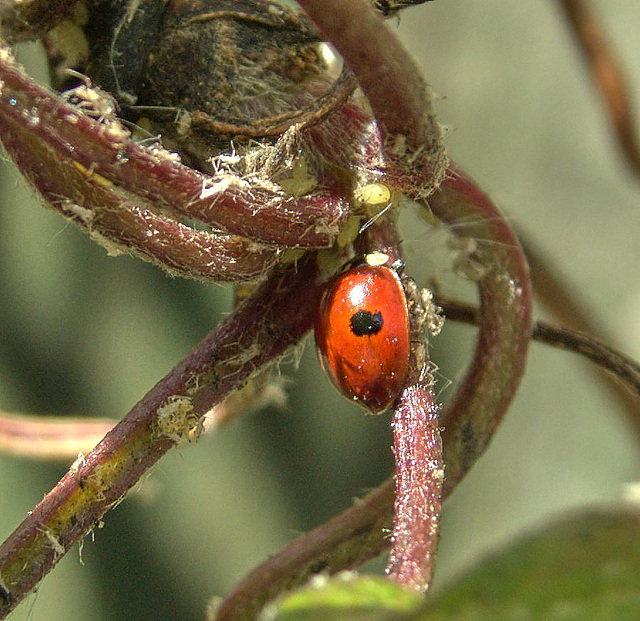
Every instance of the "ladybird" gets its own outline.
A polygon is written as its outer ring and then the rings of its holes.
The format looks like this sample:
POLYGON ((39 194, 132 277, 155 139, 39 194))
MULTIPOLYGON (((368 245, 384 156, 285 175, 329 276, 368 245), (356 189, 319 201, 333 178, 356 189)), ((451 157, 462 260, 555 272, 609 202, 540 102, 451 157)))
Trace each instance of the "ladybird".
POLYGON ((324 290, 315 324, 315 338, 321 364, 340 393, 374 413, 380 413, 392 404, 402 387, 408 369, 409 345, 408 311, 404 289, 396 270, 383 266, 362 265, 347 270, 328 282, 324 290))

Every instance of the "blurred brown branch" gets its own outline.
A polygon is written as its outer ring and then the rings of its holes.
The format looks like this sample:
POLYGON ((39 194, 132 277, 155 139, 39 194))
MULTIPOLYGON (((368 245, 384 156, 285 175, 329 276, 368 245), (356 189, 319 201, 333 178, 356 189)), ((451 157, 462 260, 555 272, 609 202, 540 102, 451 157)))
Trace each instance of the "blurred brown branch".
POLYGON ((609 120, 615 132, 617 140, 626 162, 634 173, 640 177, 640 146, 637 126, 635 120, 633 102, 621 62, 607 38, 598 19, 586 0, 558 0, 558 4, 566 16, 568 25, 588 64, 594 84, 601 94, 609 120))

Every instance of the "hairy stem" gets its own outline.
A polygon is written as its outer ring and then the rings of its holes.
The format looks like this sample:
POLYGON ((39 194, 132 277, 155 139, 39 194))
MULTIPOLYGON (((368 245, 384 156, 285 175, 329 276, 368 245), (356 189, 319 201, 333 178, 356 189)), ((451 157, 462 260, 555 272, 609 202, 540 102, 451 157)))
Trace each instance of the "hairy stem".
MULTIPOLYGON (((96 181, 106 187, 116 186, 131 197, 145 200, 177 218, 190 217, 227 232, 267 243, 286 246, 322 247, 331 245, 350 209, 342 197, 326 191, 300 198, 292 197, 273 184, 252 184, 237 175, 229 174, 206 175, 181 164, 174 156, 161 148, 144 146, 133 141, 115 118, 101 123, 29 79, 15 62, 7 46, 0 46, 0 78, 3 82, 0 98, 0 118, 11 127, 23 127, 23 137, 28 133, 31 142, 51 151, 60 162, 59 170, 46 172, 63 178, 74 169, 87 171, 96 181)), ((40 168, 33 170, 23 161, 23 173, 32 178, 45 172, 40 168)))
MULTIPOLYGON (((566 327, 554 325, 544 321, 537 321, 533 326, 531 339, 578 354, 584 357, 601 369, 608 372, 620 385, 624 387, 635 400, 640 396, 640 364, 602 342, 593 335, 566 327)), ((479 308, 470 305, 444 298, 438 297, 437 303, 441 305, 449 319, 477 325, 479 321, 479 308)))
POLYGON ((278 251, 274 248, 253 242, 243 237, 197 230, 178 221, 153 212, 149 202, 125 191, 96 174, 46 146, 43 142, 37 139, 20 123, 0 115, 0 127, 3 145, 18 167, 55 210, 87 231, 92 238, 103 245, 111 255, 134 252, 173 273, 192 278, 219 282, 252 280, 262 276, 277 261, 278 251))
POLYGON ((441 129, 434 114, 429 90, 415 62, 367 0, 298 0, 300 4, 341 55, 345 63, 354 74, 369 102, 379 129, 382 149, 386 162, 378 161, 370 169, 385 172, 395 167, 413 171, 412 188, 421 187, 420 196, 426 196, 439 184, 447 164, 441 129))
POLYGON ((436 217, 449 224, 464 223, 464 227, 454 230, 469 241, 463 250, 459 267, 477 283, 480 302, 480 330, 472 362, 462 383, 443 415, 445 461, 447 469, 445 488, 446 492, 452 490, 485 449, 495 429, 511 403, 524 372, 532 321, 532 290, 526 259, 514 233, 491 201, 457 168, 452 167, 440 190, 430 198, 429 206, 436 217))
MULTIPOLYGON (((431 199, 435 214, 448 224, 464 223, 459 232, 478 237, 488 243, 468 257, 470 274, 477 282, 480 293, 480 331, 477 348, 470 368, 452 402, 443 413, 446 474, 442 494, 445 499, 480 455, 513 397, 524 368, 524 360, 531 331, 531 291, 526 262, 514 234, 499 212, 471 181, 456 168, 450 172, 444 185, 431 199), (482 269, 472 274, 471 266, 482 269)), ((353 558, 363 562, 376 555, 392 542, 384 537, 394 521, 393 481, 388 481, 353 508, 313 531, 302 536, 251 573, 222 604, 221 610, 232 611, 222 619, 249 619, 273 594, 303 582, 310 574, 308 558, 314 554, 332 561, 320 563, 318 570, 332 573, 353 566, 353 558), (374 530, 363 532, 361 507, 366 507, 366 525, 374 530), (345 525, 352 520, 351 537, 345 537, 345 525), (268 591, 260 590, 257 585, 268 585, 268 591)), ((423 481, 429 490, 425 504, 432 503, 431 514, 437 514, 437 496, 432 492, 438 489, 437 433, 433 407, 427 399, 419 409, 426 412, 422 429, 431 447, 422 453, 425 463, 435 457, 431 476, 433 481, 423 481)), ((428 525, 432 535, 418 545, 430 554, 436 543, 436 529, 428 525)), ((430 559, 412 575, 427 581, 430 559)))
POLYGON ((371 106, 375 117, 385 133, 404 135, 414 148, 425 146, 428 150, 439 144, 440 131, 431 107, 425 84, 417 65, 367 0, 299 0, 300 4, 336 48, 357 79, 371 106))
POLYGON ((149 468, 179 440, 198 429, 198 421, 229 392, 242 386, 253 373, 283 353, 309 330, 319 300, 316 279, 316 257, 312 254, 297 264, 276 270, 237 310, 215 329, 180 363, 147 394, 131 411, 86 457, 76 464, 45 497, 0 547, 0 577, 10 596, 0 603, 0 618, 4 618, 37 584, 71 547, 96 525, 108 509, 118 502, 149 468))
MULTIPOLYGON (((440 409, 433 394, 433 378, 429 369, 427 334, 425 330, 426 314, 432 310, 425 308, 416 285, 411 279, 405 277, 404 282, 409 312, 410 348, 409 371, 402 391, 394 406, 392 425, 394 440, 393 448, 395 460, 395 498, 391 549, 386 570, 391 579, 413 590, 426 591, 431 583, 439 534, 439 523, 444 469, 439 421, 440 409)), ((387 256, 387 265, 392 266, 402 260, 400 235, 396 226, 396 219, 391 212, 387 218, 380 218, 368 226, 356 242, 356 252, 360 254, 383 253, 387 256)))
POLYGON ((393 535, 387 573, 391 579, 414 590, 425 591, 431 583, 439 534, 439 522, 442 497, 442 488, 445 471, 442 456, 442 443, 439 424, 439 407, 436 402, 429 382, 424 381, 405 388, 394 412, 393 425, 396 466, 396 492, 393 535))

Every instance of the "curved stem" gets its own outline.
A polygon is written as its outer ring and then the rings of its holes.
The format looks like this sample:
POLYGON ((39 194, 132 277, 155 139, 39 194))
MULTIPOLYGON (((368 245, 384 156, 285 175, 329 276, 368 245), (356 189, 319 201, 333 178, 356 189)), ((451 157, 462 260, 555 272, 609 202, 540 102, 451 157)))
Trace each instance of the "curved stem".
POLYGON ((18 167, 55 210, 84 229, 112 255, 134 252, 175 274, 187 277, 218 282, 254 280, 263 275, 277 260, 279 250, 240 237, 197 230, 173 219, 154 213, 148 201, 127 193, 90 170, 48 148, 42 141, 33 139, 23 125, 0 116, 0 130, 4 147, 18 167), (64 171, 53 175, 53 171, 64 171))
MULTIPOLYGON (((613 378, 623 386, 636 401, 640 394, 640 364, 632 359, 607 345, 591 334, 581 331, 543 321, 537 321, 533 326, 531 339, 581 355, 601 369, 610 373, 613 378)), ((438 297, 437 301, 442 307, 448 319, 478 325, 479 321, 479 308, 446 298, 438 297)))
POLYGON ((381 17, 367 0, 298 0, 300 4, 336 48, 357 79, 370 104, 383 133, 404 135, 413 148, 425 147, 430 150, 439 144, 440 131, 428 97, 426 85, 415 62, 386 25, 381 17))
POLYGON ((516 237, 506 221, 491 202, 459 168, 453 166, 439 191, 433 194, 429 201, 429 206, 434 215, 447 224, 465 223, 464 227, 453 229, 456 233, 467 238, 469 243, 459 266, 477 283, 480 302, 480 330, 473 359, 465 377, 443 416, 444 431, 443 436, 446 468, 445 493, 452 490, 485 449, 495 429, 512 401, 525 368, 526 357, 532 326, 532 291, 527 262, 516 237))
POLYGON ((174 156, 161 148, 147 147, 130 140, 128 133, 115 118, 96 120, 28 78, 15 62, 7 46, 0 46, 0 75, 3 87, 0 93, 0 120, 16 128, 23 127, 22 136, 33 145, 38 143, 60 161, 59 167, 51 171, 33 170, 24 162, 22 172, 32 178, 45 172, 63 178, 79 167, 93 176, 97 182, 107 187, 116 186, 133 198, 144 199, 166 213, 193 218, 229 233, 268 243, 285 246, 322 247, 331 245, 350 209, 343 198, 327 191, 299 198, 288 195, 277 184, 250 182, 235 174, 206 175, 181 164, 174 156))
POLYGON ((370 169, 382 173, 393 167, 412 172, 412 187, 422 187, 420 196, 426 196, 439 184, 447 164, 441 129, 435 117, 429 91, 419 69, 410 55, 367 0, 298 0, 300 4, 341 55, 345 63, 356 77, 369 102, 379 129, 380 148, 386 160, 376 161, 370 169))
MULTIPOLYGON (((442 494, 445 499, 479 456, 513 397, 523 371, 528 342, 531 334, 531 290, 526 262, 514 234, 494 205, 458 169, 454 169, 430 202, 435 214, 448 224, 465 223, 460 232, 479 238, 479 246, 467 256, 469 272, 473 266, 481 300, 480 336, 472 364, 452 403, 444 412, 444 459, 446 474, 442 494)), ((353 566, 352 559, 359 558, 361 563, 376 555, 391 542, 384 537, 394 519, 393 481, 387 481, 358 505, 319 528, 301 537, 250 574, 222 604, 222 610, 233 611, 222 619, 250 619, 251 615, 243 616, 245 610, 258 611, 273 594, 301 583, 310 575, 307 557, 315 553, 332 562, 319 564, 318 571, 334 572, 353 566), (374 531, 361 532, 362 516, 357 509, 367 507, 367 522, 374 531), (344 521, 354 520, 353 538, 345 538, 344 521), (260 585, 268 585, 268 592, 260 590, 260 585), (348 563, 340 565, 340 559, 348 558, 348 563)), ((427 416, 424 424, 434 429, 434 418, 427 416)), ((426 433, 435 448, 438 435, 426 433)), ((439 469, 439 460, 432 469, 432 477, 439 469)), ((428 542, 422 549, 433 550, 428 542)), ((438 514, 434 505, 430 515, 438 514)), ((429 567, 427 562, 418 573, 429 567)), ((423 572, 417 581, 426 578, 423 572)), ((425 410, 435 413, 428 405, 425 410)), ((426 461, 432 457, 425 452, 426 461)))

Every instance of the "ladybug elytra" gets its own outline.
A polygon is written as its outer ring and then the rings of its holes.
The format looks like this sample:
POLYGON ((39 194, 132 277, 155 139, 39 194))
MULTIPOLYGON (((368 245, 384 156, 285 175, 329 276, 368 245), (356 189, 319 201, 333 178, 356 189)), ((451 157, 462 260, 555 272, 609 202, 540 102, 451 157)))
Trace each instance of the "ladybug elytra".
POLYGON ((322 298, 315 324, 315 338, 322 365, 338 390, 346 397, 357 402, 372 413, 379 413, 391 405, 400 391, 408 369, 409 345, 408 309, 404 290, 398 274, 391 268, 378 265, 362 265, 348 269, 328 282, 322 298))

